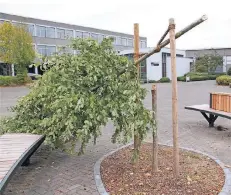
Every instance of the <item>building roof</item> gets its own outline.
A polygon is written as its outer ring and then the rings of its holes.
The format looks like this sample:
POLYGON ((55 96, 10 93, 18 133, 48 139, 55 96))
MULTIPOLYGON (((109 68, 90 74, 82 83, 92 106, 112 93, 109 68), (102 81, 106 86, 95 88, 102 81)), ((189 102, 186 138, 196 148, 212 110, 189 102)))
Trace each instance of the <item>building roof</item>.
POLYGON ((212 48, 205 48, 191 49, 187 49, 184 51, 195 51, 208 50, 222 50, 231 49, 231 47, 222 47, 224 48, 218 47, 214 47, 212 48))
MULTIPOLYGON (((66 25, 82 28, 84 28, 86 31, 89 30, 94 32, 99 30, 107 34, 113 34, 117 33, 123 36, 123 35, 134 36, 133 34, 124 33, 115 31, 108 30, 96 28, 79 25, 67 23, 56 21, 42 19, 38 18, 34 18, 26 16, 18 15, 7 13, 0 12, 0 19, 4 19, 10 16, 13 17, 24 18, 28 20, 35 20, 33 21, 37 20, 43 22, 47 22, 53 25, 54 26, 66 25)), ((147 37, 141 36, 139 37, 142 39, 147 39, 147 37)))

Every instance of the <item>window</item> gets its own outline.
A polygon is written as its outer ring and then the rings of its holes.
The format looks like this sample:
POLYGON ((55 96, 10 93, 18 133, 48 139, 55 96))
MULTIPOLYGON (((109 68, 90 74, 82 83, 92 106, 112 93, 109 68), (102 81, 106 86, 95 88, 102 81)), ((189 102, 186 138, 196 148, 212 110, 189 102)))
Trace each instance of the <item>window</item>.
POLYGON ((171 55, 168 53, 162 53, 162 77, 166 77, 167 73, 167 65, 166 67, 167 60, 167 56, 168 54, 171 55))
POLYGON ((128 39, 127 44, 127 46, 132 47, 133 47, 133 39, 128 39))
POLYGON ((73 32, 73 30, 66 30, 65 38, 69 39, 74 37, 73 32))
POLYGON ((55 28, 51 27, 46 27, 46 37, 53 38, 55 38, 55 28))
POLYGON ((145 41, 141 41, 141 43, 140 47, 142 48, 146 48, 146 42, 145 41))
POLYGON ((117 37, 116 43, 118 44, 116 45, 121 45, 122 44, 122 40, 121 37, 117 37))
POLYGON ((83 38, 89 38, 90 37, 90 33, 86 32, 83 32, 83 38))
POLYGON ((98 41, 98 35, 94 33, 91 33, 91 38, 97 41, 98 41))
POLYGON ((0 20, 0 24, 3 24, 4 22, 9 23, 9 21, 5 20, 0 20))
POLYGON ((185 57, 181 54, 176 54, 176 57, 185 57))
MULTIPOLYGON (((176 57, 185 57, 181 54, 176 54, 176 57)), ((172 55, 169 53, 165 53, 167 57, 170 57, 172 55)))
POLYGON ((45 37, 46 33, 46 27, 42 26, 37 26, 36 33, 37 36, 40 37, 45 37))
POLYGON ((44 56, 46 56, 46 46, 44 45, 38 45, 37 47, 38 53, 44 56))
POLYGON ((67 53, 72 54, 74 53, 74 51, 71 47, 67 46, 59 46, 58 49, 59 53, 62 54, 66 53, 67 55, 67 53))
POLYGON ((56 47, 54 46, 46 46, 46 55, 49 56, 55 53, 56 51, 56 47))
POLYGON ((105 36, 100 34, 99 33, 98 38, 99 43, 103 41, 104 37, 105 36))
POLYGON ((159 66, 159 63, 157 62, 151 62, 151 66, 159 66))
POLYGON ((38 53, 39 53, 44 56, 49 56, 56 52, 56 47, 54 46, 40 45, 37 46, 38 53))
POLYGON ((57 38, 62 39, 66 38, 65 37, 65 31, 66 30, 57 28, 57 38))
POLYGON ((126 38, 122 38, 122 44, 123 46, 127 46, 127 39, 126 38))
POLYGON ((33 24, 28 24, 27 27, 29 33, 33 36, 35 35, 35 28, 33 24))
POLYGON ((75 33, 76 38, 82 38, 83 37, 83 33, 79 31, 76 31, 76 35, 75 33))

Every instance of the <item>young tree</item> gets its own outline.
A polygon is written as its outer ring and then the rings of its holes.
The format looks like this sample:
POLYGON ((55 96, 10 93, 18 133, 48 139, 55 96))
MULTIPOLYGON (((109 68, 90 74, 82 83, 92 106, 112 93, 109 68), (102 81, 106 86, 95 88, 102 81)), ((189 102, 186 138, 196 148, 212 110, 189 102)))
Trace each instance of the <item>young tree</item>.
POLYGON ((33 61, 35 57, 35 52, 32 45, 33 41, 32 40, 32 36, 27 31, 25 27, 21 25, 17 25, 17 26, 7 22, 4 22, 4 23, 0 25, 0 60, 6 63, 15 65, 18 75, 21 74, 25 75, 27 72, 27 66, 31 64, 33 61))
POLYGON ((223 57, 219 55, 215 52, 213 53, 215 54, 206 54, 202 56, 198 57, 197 61, 196 59, 196 65, 195 63, 196 69, 196 71, 199 72, 215 72, 215 71, 218 66, 222 66, 223 64, 223 57))
POLYGON ((20 100, 18 104, 13 109, 15 115, 2 123, 3 132, 20 132, 46 135, 46 140, 53 148, 60 147, 66 149, 66 143, 72 143, 72 152, 77 141, 81 141, 82 145, 79 152, 83 153, 85 146, 92 138, 96 139, 101 133, 102 126, 105 125, 110 117, 115 127, 115 131, 112 137, 112 142, 121 142, 125 143, 132 139, 134 132, 138 132, 140 139, 143 140, 148 130, 154 128, 153 120, 150 111, 145 108, 142 101, 145 97, 146 92, 137 81, 137 71, 136 66, 129 61, 126 57, 118 56, 113 49, 112 44, 110 39, 104 39, 100 44, 93 40, 84 40, 78 39, 73 41, 73 48, 79 51, 79 55, 67 54, 57 55, 48 60, 45 65, 48 70, 43 76, 35 85, 29 94, 20 100), (119 76, 120 72, 126 68, 125 74, 119 76))

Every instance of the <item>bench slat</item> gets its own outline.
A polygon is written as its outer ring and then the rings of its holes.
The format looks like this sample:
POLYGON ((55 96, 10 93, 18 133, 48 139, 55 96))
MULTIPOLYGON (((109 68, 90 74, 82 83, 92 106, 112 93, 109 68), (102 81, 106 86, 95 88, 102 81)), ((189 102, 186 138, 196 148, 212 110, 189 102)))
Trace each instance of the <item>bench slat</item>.
POLYGON ((222 117, 229 119, 231 119, 231 113, 226 112, 222 111, 215 110, 210 108, 211 107, 207 104, 203 104, 201 105, 196 105, 190 106, 186 106, 185 109, 192 110, 196 111, 203 112, 211 114, 222 117))
POLYGON ((41 144, 45 139, 45 136, 41 135, 27 134, 21 133, 23 134, 14 133, 16 134, 5 134, 1 136, 0 137, 0 192, 2 192, 15 171, 17 167, 21 166, 26 159, 30 157, 33 153, 41 144))

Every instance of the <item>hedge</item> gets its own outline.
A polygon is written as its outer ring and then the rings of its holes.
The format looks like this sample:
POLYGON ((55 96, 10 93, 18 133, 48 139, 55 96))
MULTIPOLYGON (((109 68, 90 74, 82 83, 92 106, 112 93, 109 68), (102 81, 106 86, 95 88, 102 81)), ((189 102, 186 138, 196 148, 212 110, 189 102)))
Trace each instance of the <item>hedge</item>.
POLYGON ((22 85, 26 83, 30 83, 32 81, 30 77, 23 78, 20 74, 19 76, 0 76, 0 86, 11 86, 22 85))
POLYGON ((157 81, 155 80, 148 80, 148 83, 157 83, 157 81))
POLYGON ((178 82, 179 81, 184 81, 185 83, 186 79, 186 76, 189 76, 190 77, 190 81, 197 81, 212 80, 216 80, 217 77, 221 75, 225 75, 225 73, 203 73, 193 72, 189 72, 191 73, 187 73, 183 76, 177 77, 178 82))
POLYGON ((181 77, 177 77, 177 81, 181 81, 185 82, 186 81, 186 77, 184 76, 179 76, 181 77))
POLYGON ((231 82, 231 76, 228 75, 225 75, 217 77, 216 81, 218 85, 227 85, 228 86, 231 82))
POLYGON ((159 82, 164 83, 169 83, 170 81, 171 80, 167 77, 162 77, 159 81, 159 82))

